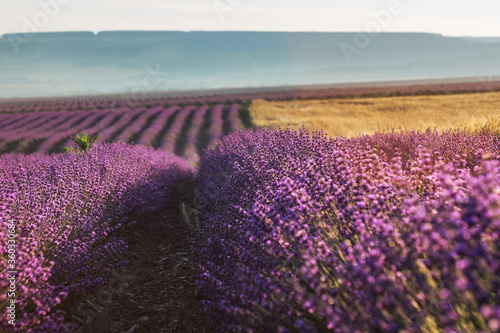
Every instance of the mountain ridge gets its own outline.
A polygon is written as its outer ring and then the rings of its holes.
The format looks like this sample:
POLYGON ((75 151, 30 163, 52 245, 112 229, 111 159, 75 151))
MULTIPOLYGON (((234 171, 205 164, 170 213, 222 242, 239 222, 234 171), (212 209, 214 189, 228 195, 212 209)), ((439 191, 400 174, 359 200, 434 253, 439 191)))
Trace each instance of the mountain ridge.
POLYGON ((395 80, 432 79, 462 77, 487 77, 500 75, 500 66, 496 60, 500 50, 500 43, 428 33, 390 33, 370 34, 351 32, 330 33, 326 32, 255 32, 225 31, 221 32, 201 31, 103 31, 96 34, 89 31, 28 34, 9 34, 0 39, 0 97, 17 97, 104 93, 116 93, 230 88, 235 87, 252 87, 323 84, 395 80))

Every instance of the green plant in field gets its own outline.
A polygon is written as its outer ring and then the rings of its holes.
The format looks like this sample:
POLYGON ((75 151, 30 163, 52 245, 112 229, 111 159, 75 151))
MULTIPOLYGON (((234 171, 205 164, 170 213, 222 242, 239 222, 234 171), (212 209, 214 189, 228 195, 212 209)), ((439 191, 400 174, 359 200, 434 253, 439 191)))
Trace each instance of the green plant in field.
MULTIPOLYGON (((92 148, 93 144, 95 143, 98 138, 100 134, 100 132, 93 136, 85 134, 79 134, 71 138, 77 145, 79 153, 80 152, 84 152, 92 148)), ((74 147, 63 147, 64 152, 69 152, 74 151, 74 147)))

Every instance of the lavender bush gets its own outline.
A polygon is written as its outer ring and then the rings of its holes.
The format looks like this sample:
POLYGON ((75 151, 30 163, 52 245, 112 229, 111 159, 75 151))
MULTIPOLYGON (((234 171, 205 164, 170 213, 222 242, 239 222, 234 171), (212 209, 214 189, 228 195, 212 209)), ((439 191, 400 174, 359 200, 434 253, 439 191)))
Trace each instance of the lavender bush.
POLYGON ((180 110, 171 126, 168 131, 163 138, 161 138, 160 148, 169 152, 173 153, 175 149, 177 139, 181 133, 185 121, 188 116, 195 110, 194 106, 190 105, 180 110))
POLYGON ((238 111, 239 105, 237 104, 232 104, 229 109, 228 116, 228 118, 230 126, 230 132, 237 132, 243 129, 243 125, 241 120, 239 116, 239 109, 238 111))
POLYGON ((225 138, 202 159, 196 184, 197 208, 193 228, 198 232, 195 247, 201 267, 198 289, 206 299, 205 308, 216 331, 243 332, 493 332, 500 331, 500 145, 497 137, 485 135, 475 136, 457 132, 437 133, 433 132, 392 134, 350 139, 328 139, 322 132, 263 131, 245 132, 225 138))
MULTIPOLYGON (((8 154, 0 156, 0 253, 7 253, 8 225, 12 220, 15 224, 16 244, 16 314, 16 326, 8 325, 4 304, 10 301, 4 291, 0 295, 2 310, 0 317, 0 331, 11 330, 25 332, 65 332, 70 328, 64 324, 61 308, 67 298, 106 282, 106 273, 124 263, 123 255, 127 248, 127 240, 120 235, 123 227, 136 221, 142 216, 160 213, 178 194, 179 182, 188 181, 193 175, 193 169, 182 159, 161 151, 118 143, 99 145, 84 153, 71 153, 52 155, 22 155, 8 154)), ((0 290, 8 290, 8 258, 0 255, 0 290)))
POLYGON ((186 143, 184 149, 183 156, 186 160, 192 164, 196 164, 199 160, 198 149, 200 145, 199 138, 200 132, 206 113, 208 110, 208 106, 204 105, 199 108, 196 111, 194 115, 189 129, 186 134, 186 143))
POLYGON ((164 109, 161 107, 156 107, 149 109, 143 114, 125 128, 115 140, 121 142, 128 143, 134 134, 142 133, 141 132, 147 123, 149 118, 154 116, 161 112, 164 109))
POLYGON ((166 126, 168 120, 175 112, 179 110, 179 106, 175 106, 168 108, 161 112, 152 123, 142 134, 138 142, 138 144, 146 146, 152 146, 153 142, 157 137, 160 133, 162 129, 166 126))
POLYGON ((108 127, 103 130, 97 142, 101 143, 104 142, 110 142, 115 138, 114 135, 121 130, 125 129, 128 124, 133 121, 134 117, 139 118, 144 112, 143 108, 135 109, 127 112, 123 112, 119 113, 119 119, 113 125, 108 127))
POLYGON ((223 133, 223 116, 222 118, 224 106, 223 104, 218 104, 213 108, 210 119, 210 124, 208 130, 208 140, 209 144, 211 144, 218 140, 222 137, 223 133))

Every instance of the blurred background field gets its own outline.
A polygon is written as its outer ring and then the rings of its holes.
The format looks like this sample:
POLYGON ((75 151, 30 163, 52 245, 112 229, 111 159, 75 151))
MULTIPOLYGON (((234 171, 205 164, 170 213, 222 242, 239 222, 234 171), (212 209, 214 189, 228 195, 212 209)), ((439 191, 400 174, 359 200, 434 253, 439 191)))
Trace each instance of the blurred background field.
POLYGON ((255 126, 275 128, 279 125, 282 129, 288 127, 298 130, 304 125, 308 130, 318 130, 322 129, 330 136, 339 136, 352 137, 362 134, 373 134, 377 132, 391 130, 418 130, 435 129, 439 131, 454 129, 477 131, 485 127, 491 130, 498 127, 500 116, 500 92, 486 92, 461 94, 382 97, 345 99, 341 98, 306 100, 276 101, 257 100, 253 101, 249 110, 255 126))
POLYGON ((213 142, 228 134, 249 128, 263 127, 299 130, 303 126, 308 130, 322 130, 332 137, 340 136, 351 137, 379 132, 410 130, 424 131, 428 129, 440 131, 458 130, 476 133, 480 131, 498 132, 500 115, 500 92, 485 91, 478 93, 449 91, 445 93, 435 90, 436 86, 422 86, 419 91, 414 88, 396 94, 390 89, 363 94, 357 89, 350 89, 351 95, 344 95, 347 91, 312 90, 303 95, 298 92, 250 93, 243 95, 221 94, 178 98, 158 96, 130 101, 113 95, 38 99, 17 99, 0 101, 0 153, 20 152, 25 153, 50 153, 61 152, 63 147, 73 145, 70 137, 81 133, 92 135, 101 133, 98 142, 117 142, 132 143, 159 148, 183 157, 194 165, 213 142))

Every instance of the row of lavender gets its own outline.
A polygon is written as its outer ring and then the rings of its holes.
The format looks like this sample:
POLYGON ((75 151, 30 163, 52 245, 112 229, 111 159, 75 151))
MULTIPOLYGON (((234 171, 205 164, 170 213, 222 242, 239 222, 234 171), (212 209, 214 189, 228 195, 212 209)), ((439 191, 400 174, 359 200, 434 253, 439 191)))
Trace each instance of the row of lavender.
POLYGON ((131 110, 121 109, 109 109, 80 112, 63 111, 59 112, 48 112, 5 114, 0 114, 0 152, 55 152, 60 151, 62 147, 72 145, 71 136, 81 133, 92 135, 101 132, 99 142, 109 142, 118 141, 127 143, 134 142, 146 146, 165 149, 169 152, 175 152, 177 144, 183 143, 186 148, 178 153, 193 163, 197 162, 201 150, 207 147, 209 143, 220 138, 223 134, 223 123, 227 122, 229 126, 229 132, 234 132, 243 128, 239 115, 238 104, 233 104, 229 107, 219 104, 210 109, 207 105, 201 107, 189 106, 184 107, 174 106, 167 108, 157 106, 147 109, 143 107, 131 110), (209 132, 205 143, 200 138, 201 132, 205 126, 209 132), (222 111, 226 108, 228 114, 224 120, 222 111), (188 128, 187 133, 183 130, 184 126, 188 128), (186 119, 191 119, 191 123, 186 123, 186 119))
POLYGON ((149 108, 156 106, 168 107, 178 105, 206 105, 239 103, 249 100, 249 96, 241 97, 229 95, 210 95, 208 96, 161 97, 152 97, 136 99, 126 99, 115 96, 62 97, 57 98, 15 99, 0 100, 0 113, 17 113, 40 112, 69 111, 86 111, 110 109, 117 109, 132 110, 140 107, 149 108))
POLYGON ((145 96, 131 94, 117 95, 89 96, 62 97, 39 99, 8 99, 0 100, 0 113, 53 111, 62 110, 86 110, 110 108, 121 108, 134 109, 138 107, 147 107, 158 105, 166 107, 179 104, 197 104, 240 103, 252 101, 257 99, 278 100, 330 98, 342 98, 355 96, 406 95, 454 93, 483 92, 500 91, 500 81, 485 81, 481 82, 446 83, 438 84, 422 84, 373 87, 323 87, 319 86, 276 89, 272 90, 248 89, 207 94, 182 96, 168 96, 160 93, 144 95, 145 96))
POLYGON ((498 332, 500 327, 500 142, 496 136, 458 133, 417 132, 381 134, 353 139, 327 138, 322 132, 262 131, 245 132, 224 138, 217 148, 202 159, 196 183, 196 224, 192 224, 198 233, 194 246, 202 269, 197 283, 211 321, 217 331, 246 332, 498 332))
POLYGON ((115 143, 96 146, 90 152, 47 155, 23 155, 7 154, 0 156, 0 252, 4 254, 11 253, 13 257, 0 256, 0 289, 4 291, 10 289, 9 271, 16 271, 14 282, 14 294, 4 292, 0 294, 2 309, 0 316, 0 331, 41 332, 64 332, 71 328, 63 323, 65 304, 80 293, 103 283, 111 270, 125 264, 126 239, 122 235, 122 230, 142 217, 160 213, 169 205, 175 205, 181 188, 181 181, 190 181, 195 172, 183 158, 150 148, 115 143), (8 307, 13 299, 15 306, 14 312, 8 307))

